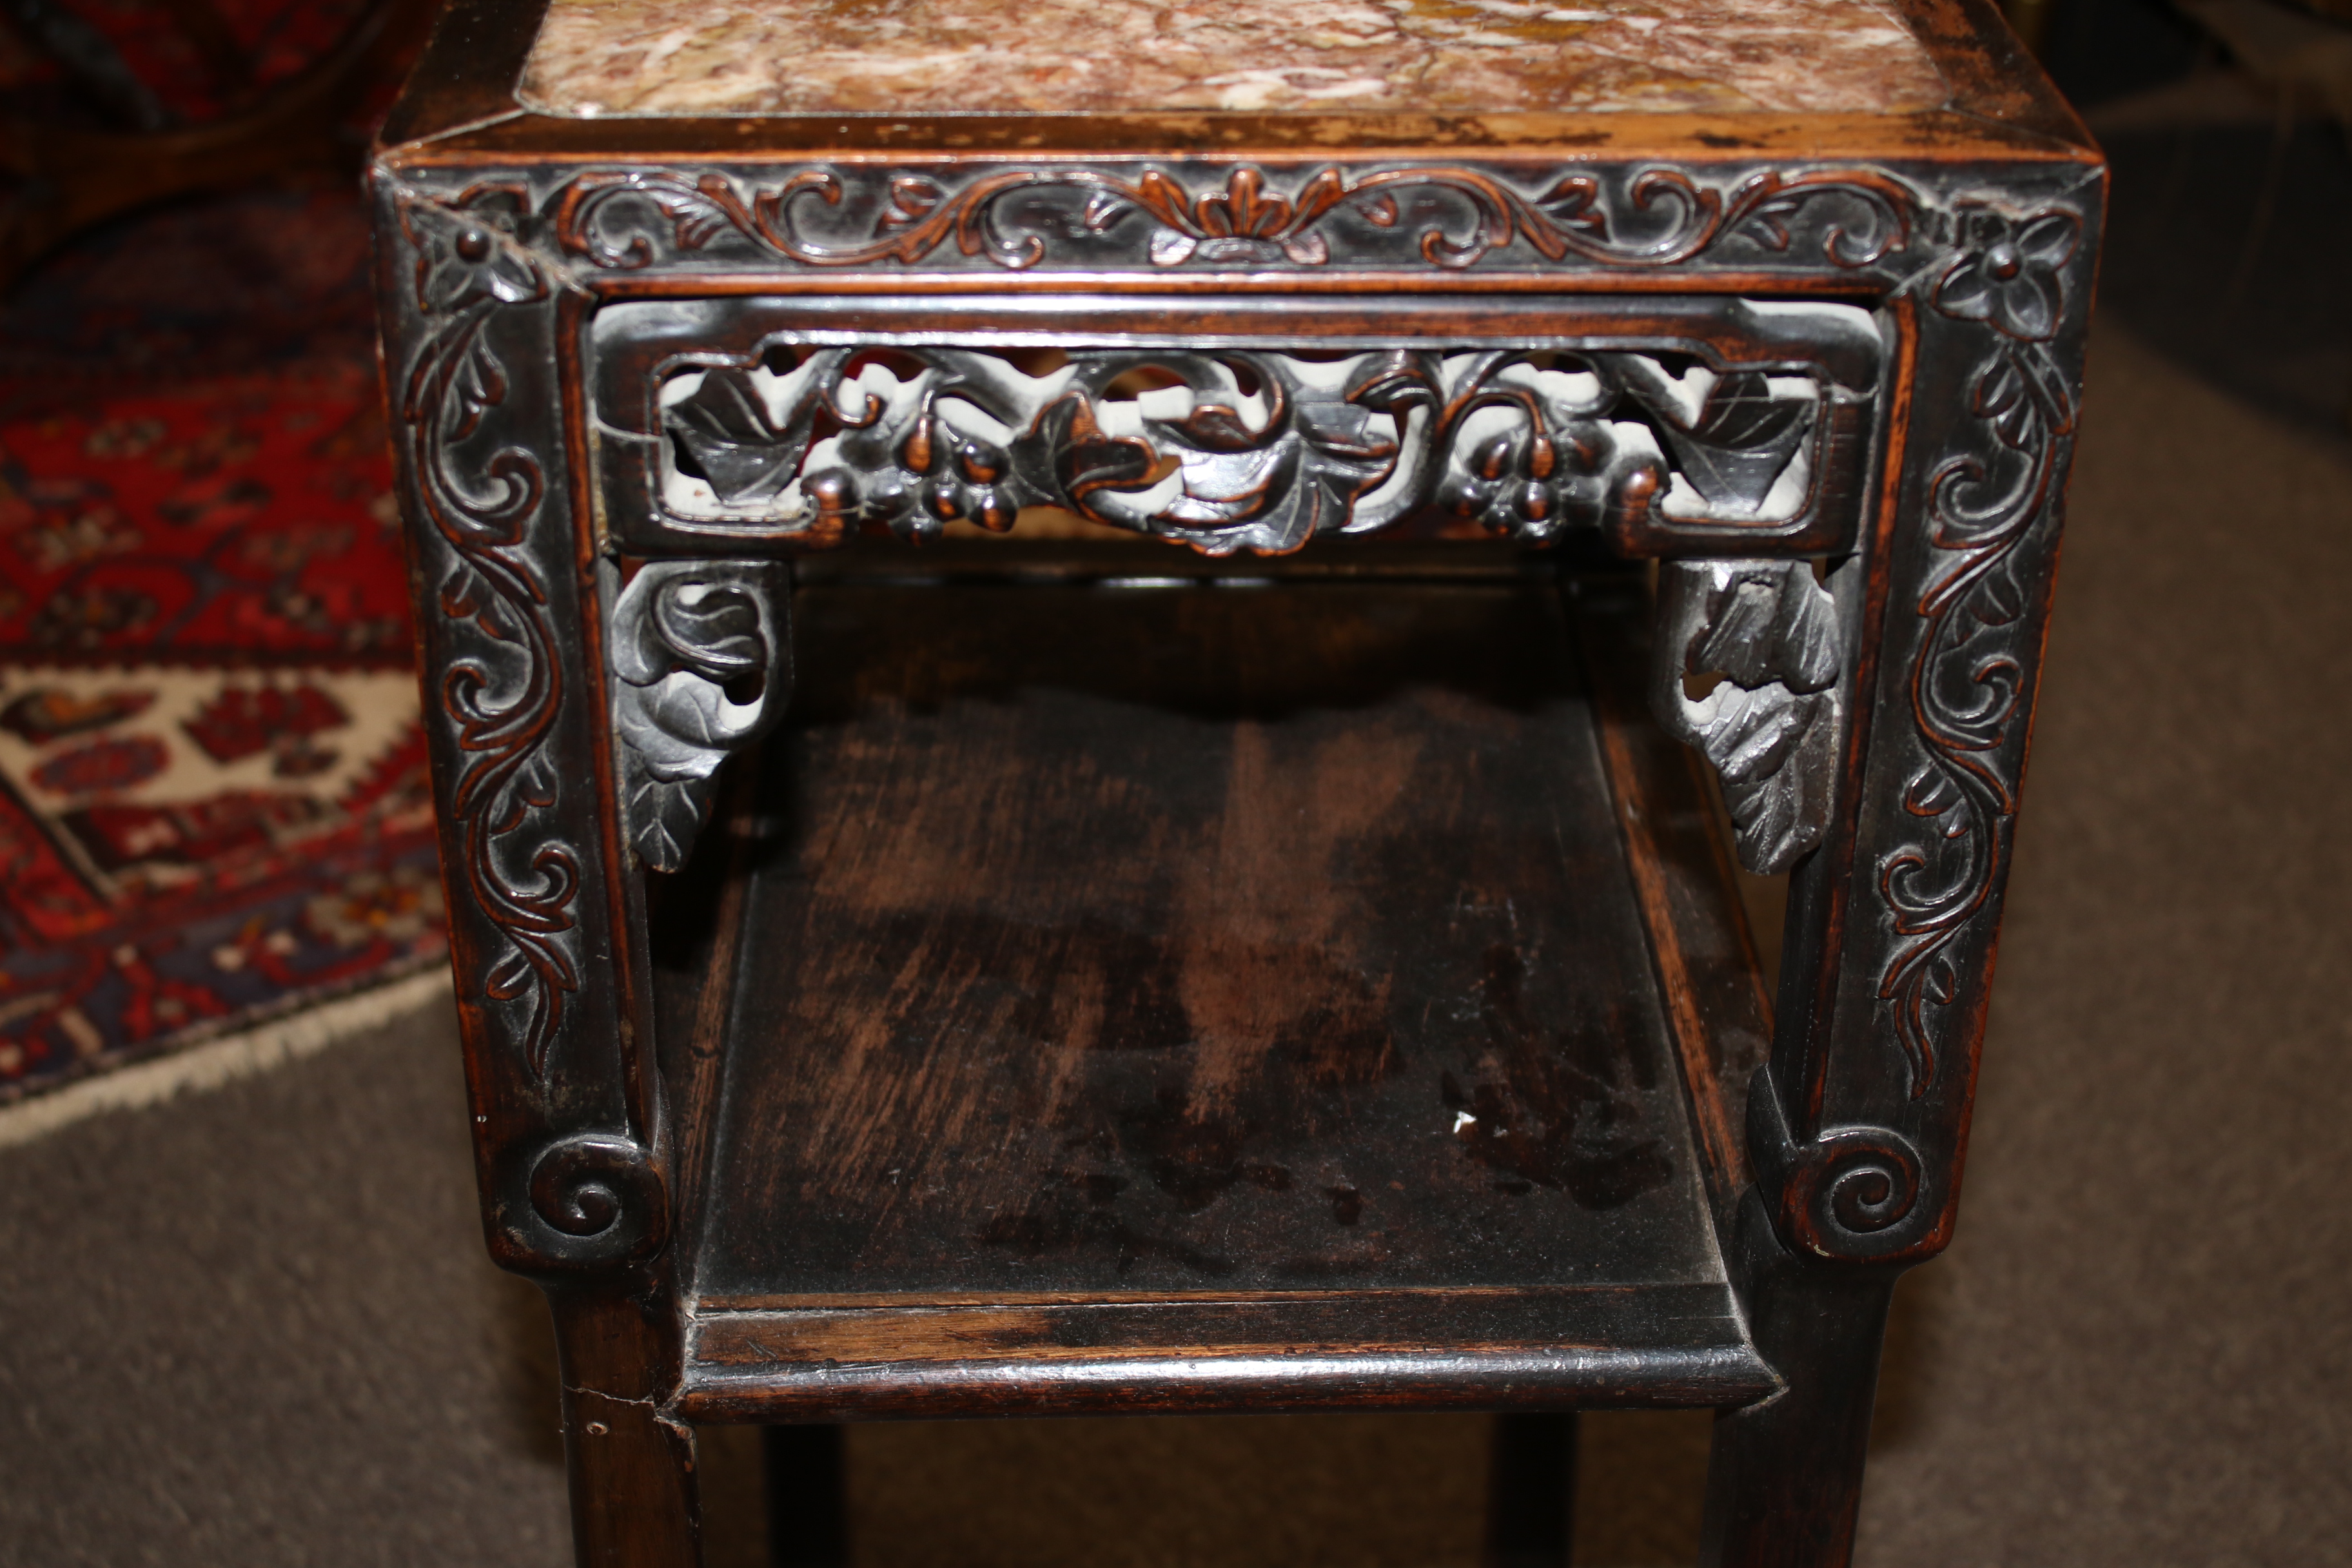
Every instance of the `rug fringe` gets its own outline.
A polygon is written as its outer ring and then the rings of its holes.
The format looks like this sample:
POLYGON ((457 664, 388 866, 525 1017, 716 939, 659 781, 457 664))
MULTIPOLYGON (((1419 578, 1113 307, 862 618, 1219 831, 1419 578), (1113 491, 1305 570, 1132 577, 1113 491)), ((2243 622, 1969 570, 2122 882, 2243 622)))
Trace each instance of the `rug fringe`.
POLYGON ((205 1092, 305 1058, 450 996, 452 976, 445 964, 291 1013, 246 1031, 208 1041, 161 1058, 81 1080, 0 1110, 0 1149, 20 1145, 95 1115, 153 1105, 184 1093, 205 1092))

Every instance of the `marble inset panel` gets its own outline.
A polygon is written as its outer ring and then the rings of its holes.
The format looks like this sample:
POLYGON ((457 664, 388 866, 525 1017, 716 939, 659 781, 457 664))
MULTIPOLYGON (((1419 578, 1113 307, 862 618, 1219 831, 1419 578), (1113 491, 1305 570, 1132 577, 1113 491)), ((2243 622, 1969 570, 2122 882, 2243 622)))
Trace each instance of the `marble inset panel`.
POLYGON ((1948 93, 1925 48, 1891 10, 1866 0, 553 0, 520 87, 524 102, 545 112, 572 115, 1055 113, 1174 110, 1276 111, 1914 111, 1939 106, 1948 93))

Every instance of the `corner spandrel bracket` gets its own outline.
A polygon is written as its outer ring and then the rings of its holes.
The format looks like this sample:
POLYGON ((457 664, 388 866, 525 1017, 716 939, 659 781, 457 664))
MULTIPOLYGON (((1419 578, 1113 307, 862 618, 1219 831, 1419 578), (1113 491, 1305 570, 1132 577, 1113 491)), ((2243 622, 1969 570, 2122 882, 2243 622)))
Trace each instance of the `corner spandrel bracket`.
POLYGON ((1721 779, 1741 865, 1759 876, 1784 872, 1821 842, 1831 821, 1847 714, 1839 689, 1842 641, 1835 600, 1816 580, 1810 562, 1797 561, 1669 561, 1661 565, 1652 699, 1654 714, 1669 734, 1701 752, 1721 779), (1703 695, 1693 695, 1694 682, 1717 677, 1703 695))
POLYGON ((623 813, 630 843, 647 868, 668 873, 683 868, 709 816, 714 774, 728 756, 754 743, 787 707, 792 681, 789 567, 777 562, 654 562, 642 566, 613 602, 609 640, 623 813))

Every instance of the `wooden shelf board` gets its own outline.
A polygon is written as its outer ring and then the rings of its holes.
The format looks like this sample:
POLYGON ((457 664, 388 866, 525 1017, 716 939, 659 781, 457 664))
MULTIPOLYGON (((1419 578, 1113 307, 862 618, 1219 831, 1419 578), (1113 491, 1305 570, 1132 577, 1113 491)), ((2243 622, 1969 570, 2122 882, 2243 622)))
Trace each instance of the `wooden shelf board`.
POLYGON ((1549 582, 1521 580, 1152 587, 821 584, 796 595, 800 689, 758 790, 756 841, 740 851, 732 1001, 704 1015, 728 1042, 713 1102, 691 1109, 712 1156, 690 1270, 695 1342, 679 1408, 707 1416, 982 1408, 1318 1406, 1381 1395, 1424 1403, 1726 1403, 1769 1389, 1727 1289, 1669 1016, 1568 605, 1549 582))
POLYGON ((1764 1395, 1778 1384, 1747 1342, 1727 1289, 1717 1284, 1463 1292, 1446 1289, 1180 1295, 1155 1300, 943 1302, 722 1310, 701 1304, 681 1411, 698 1419, 822 1419, 931 1414, 944 1398, 970 1410, 1001 1414, 1067 1414, 1114 1409, 1339 1408, 1369 1402, 1462 1406, 1727 1404, 1764 1395))

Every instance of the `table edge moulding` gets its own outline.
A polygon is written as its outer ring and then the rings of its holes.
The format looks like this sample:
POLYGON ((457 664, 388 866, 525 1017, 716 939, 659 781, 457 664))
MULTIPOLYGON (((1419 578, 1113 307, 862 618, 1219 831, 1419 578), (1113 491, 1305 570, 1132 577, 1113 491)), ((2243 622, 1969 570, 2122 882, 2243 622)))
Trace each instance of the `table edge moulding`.
POLYGON ((1066 1410, 1688 1403, 1719 1409, 1704 1550, 1713 1563, 1838 1564, 1848 1560, 1886 1304, 1894 1279, 1950 1242, 2071 461, 2106 171, 2091 140, 1984 0, 1887 0, 1941 84, 1882 108, 1743 106, 1646 89, 1596 111, 1385 100, 1350 112, 1255 105, 1016 112, 545 113, 517 96, 544 6, 451 0, 372 162, 386 387, 405 516, 485 1227, 496 1260, 542 1283, 555 1309, 580 1561, 679 1566, 698 1561, 692 1422, 1066 1410), (758 968, 752 837, 793 735, 796 605, 832 584, 912 580, 1181 581, 1314 595, 1360 578, 1555 605, 1580 721, 1616 829, 1613 858, 1671 1060, 1714 1279, 1622 1282, 1633 1296, 1339 1289, 952 1291, 699 1290, 714 1187, 742 1179, 718 1130, 737 1000, 758 968), (1729 858, 1788 879, 1786 944, 1768 1010, 1732 895, 1729 858), (1022 543, 1042 508, 1091 525, 1068 546, 1022 543))

